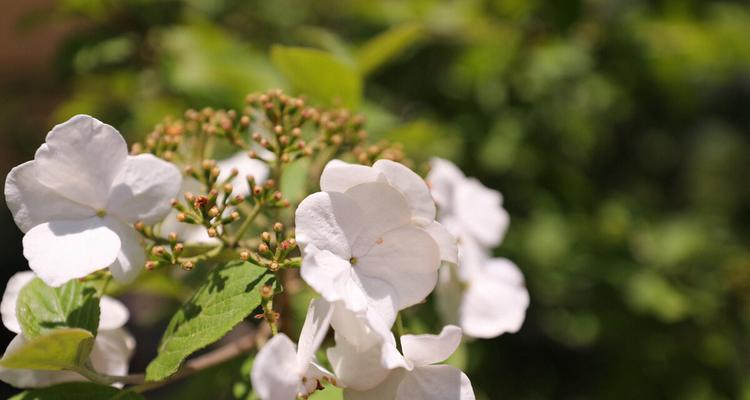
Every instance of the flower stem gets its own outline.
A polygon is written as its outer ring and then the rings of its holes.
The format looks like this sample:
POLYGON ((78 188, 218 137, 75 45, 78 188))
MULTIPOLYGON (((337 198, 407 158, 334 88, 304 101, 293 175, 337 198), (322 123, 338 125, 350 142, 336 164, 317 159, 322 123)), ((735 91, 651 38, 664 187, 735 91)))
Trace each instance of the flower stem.
POLYGON ((231 248, 236 247, 237 244, 250 227, 262 208, 260 204, 256 204, 253 208, 250 213, 245 220, 238 230, 233 238, 227 241, 229 247, 231 248))

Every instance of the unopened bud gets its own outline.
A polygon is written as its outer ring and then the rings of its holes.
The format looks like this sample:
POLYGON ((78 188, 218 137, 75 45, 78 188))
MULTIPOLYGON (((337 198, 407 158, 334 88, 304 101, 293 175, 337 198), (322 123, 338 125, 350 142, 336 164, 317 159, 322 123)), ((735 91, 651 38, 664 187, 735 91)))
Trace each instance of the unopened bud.
POLYGON ((194 264, 192 261, 186 260, 181 263, 181 268, 186 271, 190 271, 194 268, 194 264))
POLYGON ((266 231, 262 232, 260 236, 262 241, 267 243, 270 242, 271 238, 271 236, 269 232, 264 232, 266 231))
POLYGON ((249 126, 250 122, 250 117, 246 115, 244 115, 240 118, 240 122, 241 126, 245 127, 249 126))
POLYGON ((205 170, 209 170, 215 166, 215 162, 214 160, 206 159, 201 162, 201 167, 205 170))
POLYGON ((228 194, 232 192, 233 190, 233 186, 231 183, 227 183, 223 185, 223 191, 228 194))
POLYGON ((274 261, 272 261, 269 265, 269 270, 272 272, 276 272, 279 270, 279 266, 278 262, 274 261))
POLYGON ((219 213, 220 212, 218 208, 219 207, 214 206, 210 208, 207 213, 209 216, 210 217, 216 217, 219 213))
POLYGON ((292 136, 297 137, 301 136, 301 129, 297 127, 298 128, 294 128, 291 132, 292 136))
POLYGON ((178 237, 176 232, 170 232, 167 236, 168 240, 173 243, 176 242, 178 237))
POLYGON ((271 298, 273 295, 273 291, 274 293, 273 287, 269 285, 264 285, 261 289, 260 293, 262 297, 262 298, 267 299, 271 298))
POLYGON ((289 155, 285 153, 281 155, 280 159, 282 163, 289 163, 290 159, 289 155))
POLYGON ((275 187, 275 181, 272 179, 268 179, 264 184, 264 185, 267 189, 271 189, 275 187))
POLYGON ((207 233, 209 237, 216 237, 218 234, 217 230, 215 228, 211 227, 212 228, 208 228, 207 233))
POLYGON ((145 224, 141 221, 137 221, 134 225, 135 230, 141 232, 145 229, 145 224))
POLYGON ((194 203, 195 199, 195 195, 189 192, 185 192, 183 195, 185 199, 188 203, 194 203))
POLYGON ((279 232, 283 231, 284 226, 283 225, 281 222, 276 222, 273 226, 273 230, 278 233, 279 232))
POLYGON ((154 246, 151 250, 152 255, 157 256, 163 256, 165 253, 165 248, 162 246, 154 246))
POLYGON ((217 167, 212 167, 210 173, 211 177, 218 177, 220 174, 220 169, 217 167))
POLYGON ((155 269, 158 265, 158 263, 150 260, 145 263, 145 269, 149 271, 151 271, 155 269))
POLYGON ((253 132, 251 136, 252 139, 257 142, 260 142, 261 138, 262 140, 262 136, 261 134, 257 132, 253 132))
POLYGON ((273 195, 274 200, 276 200, 278 201, 282 199, 282 193, 278 191, 275 191, 273 195))
POLYGON ((295 238, 290 238, 288 239, 287 240, 288 244, 289 242, 290 247, 294 247, 296 246, 296 242, 295 238))
POLYGON ((240 213, 237 211, 232 211, 230 214, 230 218, 234 221, 236 221, 240 219, 240 213))
POLYGON ((250 258, 250 252, 247 250, 243 250, 239 252, 239 256, 241 260, 246 261, 250 258))
POLYGON ((266 253, 269 251, 269 247, 267 244, 263 243, 261 243, 258 247, 258 251, 261 253, 266 253))
POLYGON ((283 129, 281 125, 276 125, 273 129, 276 134, 281 134, 283 131, 283 129))
POLYGON ((178 243, 174 245, 173 250, 174 254, 176 255, 181 253, 184 249, 184 244, 182 243, 178 243))
POLYGON ((253 189, 253 194, 257 196, 261 194, 262 194, 263 189, 259 186, 254 186, 253 189))
POLYGON ((278 140, 281 145, 284 146, 288 145, 290 140, 288 136, 284 135, 280 136, 279 136, 278 140))
POLYGON ((176 218, 179 222, 183 222, 186 221, 187 217, 185 213, 178 213, 176 217, 176 218))

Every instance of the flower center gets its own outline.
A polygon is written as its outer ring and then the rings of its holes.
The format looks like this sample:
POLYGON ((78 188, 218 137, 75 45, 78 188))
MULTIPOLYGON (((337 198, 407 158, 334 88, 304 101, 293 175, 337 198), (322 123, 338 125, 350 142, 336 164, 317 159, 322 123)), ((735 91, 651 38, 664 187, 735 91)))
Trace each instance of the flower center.
POLYGON ((357 264, 358 260, 356 257, 351 257, 350 260, 349 259, 351 265, 354 266, 357 264))
POLYGON ((101 218, 105 217, 107 214, 106 210, 102 209, 101 209, 96 212, 96 215, 101 218))

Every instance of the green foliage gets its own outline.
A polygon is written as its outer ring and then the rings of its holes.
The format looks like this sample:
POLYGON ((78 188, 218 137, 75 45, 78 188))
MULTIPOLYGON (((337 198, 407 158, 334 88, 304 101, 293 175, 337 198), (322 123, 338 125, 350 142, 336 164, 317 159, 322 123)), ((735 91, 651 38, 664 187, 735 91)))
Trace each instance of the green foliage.
POLYGON ((419 24, 413 23, 407 23, 389 29, 365 43, 356 51, 356 58, 359 71, 363 76, 367 76, 383 65, 390 61, 398 55, 424 38, 425 33, 423 28, 419 24))
POLYGON ((146 377, 149 381, 160 381, 176 372, 185 358, 194 352, 207 346, 218 340, 249 315, 260 305, 261 300, 260 289, 265 285, 276 285, 275 277, 265 269, 246 262, 232 262, 211 272, 203 284, 172 318, 162 338, 157 357, 147 366, 146 377))
POLYGON ((53 371, 67 369, 75 369, 83 367, 87 360, 93 345, 94 337, 89 331, 76 328, 62 328, 47 332, 44 336, 40 336, 30 340, 20 347, 0 360, 0 366, 7 368, 45 370, 53 371))
POLYGON ((26 285, 20 292, 18 299, 16 312, 25 337, 30 340, 60 328, 79 328, 89 331, 92 335, 96 335, 99 322, 100 313, 99 300, 95 289, 76 280, 72 280, 58 288, 49 287, 40 278, 35 278, 26 285))
POLYGON ((144 398, 140 395, 131 391, 123 391, 109 386, 105 386, 92 383, 76 382, 74 383, 65 383, 43 388, 23 392, 11 398, 10 400, 108 400, 143 400, 144 398))
POLYGON ((316 102, 326 105, 337 105, 346 107, 355 108, 359 105, 362 94, 362 80, 355 67, 341 60, 332 54, 316 49, 275 45, 271 50, 271 59, 297 93, 309 96, 316 102))

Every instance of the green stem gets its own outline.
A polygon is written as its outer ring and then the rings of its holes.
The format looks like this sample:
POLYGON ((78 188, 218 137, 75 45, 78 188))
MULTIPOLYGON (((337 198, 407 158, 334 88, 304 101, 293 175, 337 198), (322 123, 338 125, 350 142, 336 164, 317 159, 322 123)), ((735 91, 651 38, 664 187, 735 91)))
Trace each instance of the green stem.
POLYGON ((401 353, 402 349, 401 340, 401 336, 405 334, 405 331, 403 325, 402 314, 399 312, 397 315, 396 321, 393 329, 395 334, 397 348, 401 353))
POLYGON ((233 238, 227 241, 228 247, 232 248, 235 247, 250 227, 262 208, 260 204, 256 204, 253 208, 250 213, 245 220, 238 230, 233 238))

